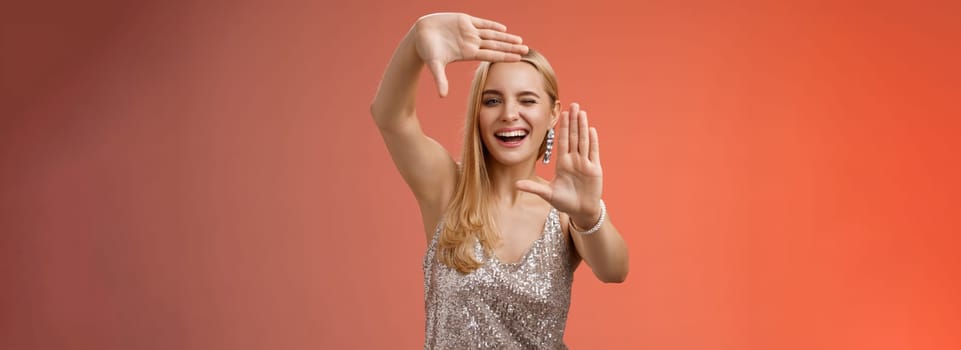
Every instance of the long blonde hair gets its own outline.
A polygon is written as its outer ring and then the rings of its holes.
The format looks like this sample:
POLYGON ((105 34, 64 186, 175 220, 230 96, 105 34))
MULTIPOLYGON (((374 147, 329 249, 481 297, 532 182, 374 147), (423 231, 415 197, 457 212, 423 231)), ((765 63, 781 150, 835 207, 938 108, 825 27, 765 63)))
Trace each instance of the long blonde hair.
MULTIPOLYGON (((442 262, 462 273, 469 273, 482 266, 475 258, 474 245, 474 237, 481 245, 488 256, 499 241, 499 237, 490 210, 492 187, 488 172, 487 151, 481 138, 478 117, 483 91, 492 62, 482 62, 476 71, 469 96, 461 160, 462 164, 454 192, 443 219, 444 223, 438 242, 439 257, 442 262)), ((531 49, 520 59, 535 67, 544 78, 545 90, 550 97, 552 109, 558 99, 558 85, 554 71, 544 56, 531 49)), ((543 155, 546 145, 546 138, 540 149, 539 154, 543 155)))

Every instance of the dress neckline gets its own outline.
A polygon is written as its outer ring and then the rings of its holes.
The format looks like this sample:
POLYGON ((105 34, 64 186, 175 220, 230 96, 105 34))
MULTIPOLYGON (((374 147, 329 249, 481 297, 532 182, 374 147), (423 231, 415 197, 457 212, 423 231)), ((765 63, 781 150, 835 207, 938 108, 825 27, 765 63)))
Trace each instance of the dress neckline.
POLYGON ((543 226, 542 232, 538 238, 534 240, 524 253, 520 257, 516 262, 504 262, 495 254, 491 251, 490 257, 492 261, 498 264, 506 266, 517 266, 522 264, 528 257, 536 247, 539 244, 545 239, 550 230, 551 222, 556 217, 556 208, 551 207, 543 226))

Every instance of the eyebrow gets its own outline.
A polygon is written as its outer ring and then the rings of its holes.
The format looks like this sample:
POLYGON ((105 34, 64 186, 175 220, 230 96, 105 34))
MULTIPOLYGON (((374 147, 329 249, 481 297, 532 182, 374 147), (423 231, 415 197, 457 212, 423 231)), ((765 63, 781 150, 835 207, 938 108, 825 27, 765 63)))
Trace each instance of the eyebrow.
MULTIPOLYGON (((516 94, 519 96, 529 95, 533 95, 535 97, 540 98, 540 96, 536 93, 532 91, 526 90, 516 94)), ((503 95, 500 91, 491 89, 487 90, 484 90, 482 94, 483 95, 490 94, 503 95)))

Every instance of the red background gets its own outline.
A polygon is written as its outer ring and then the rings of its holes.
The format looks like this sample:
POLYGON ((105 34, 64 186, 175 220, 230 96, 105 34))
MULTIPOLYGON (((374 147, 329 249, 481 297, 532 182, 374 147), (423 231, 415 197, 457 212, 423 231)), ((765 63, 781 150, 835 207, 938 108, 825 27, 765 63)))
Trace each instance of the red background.
MULTIPOLYGON (((418 16, 438 10, 458 10, 501 21, 550 59, 558 74, 562 102, 580 102, 599 129, 605 172, 605 200, 631 251, 631 274, 624 285, 601 285, 584 266, 577 272, 566 338, 572 349, 961 349, 961 218, 959 214, 961 97, 961 3, 954 1, 849 2, 641 1, 634 2, 396 1, 171 1, 19 2, 0 9, 0 304, 0 349, 266 349, 419 348, 423 340, 422 233, 415 201, 393 167, 367 110, 392 49, 418 16)), ((422 79, 419 108, 425 130, 457 154, 472 63, 450 66, 451 97, 439 100, 429 79, 422 79)))

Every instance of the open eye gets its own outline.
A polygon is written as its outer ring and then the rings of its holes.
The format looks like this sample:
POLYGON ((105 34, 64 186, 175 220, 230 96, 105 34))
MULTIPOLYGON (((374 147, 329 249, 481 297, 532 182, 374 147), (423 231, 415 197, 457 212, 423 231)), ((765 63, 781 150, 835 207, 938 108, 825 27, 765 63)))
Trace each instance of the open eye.
POLYGON ((501 100, 497 98, 486 98, 481 102, 486 106, 492 106, 501 103, 501 100))

